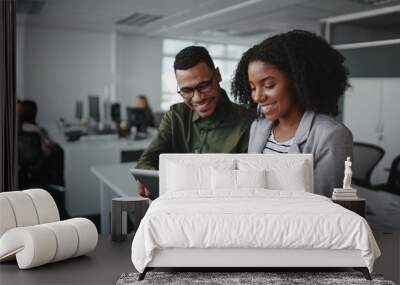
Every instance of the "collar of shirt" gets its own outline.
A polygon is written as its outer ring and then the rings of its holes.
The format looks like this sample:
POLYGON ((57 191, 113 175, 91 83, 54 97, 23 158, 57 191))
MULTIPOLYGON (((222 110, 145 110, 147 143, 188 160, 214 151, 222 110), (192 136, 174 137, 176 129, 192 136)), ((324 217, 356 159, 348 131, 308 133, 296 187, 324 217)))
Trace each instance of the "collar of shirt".
POLYGON ((197 113, 192 111, 193 113, 192 117, 192 121, 200 127, 210 129, 218 127, 224 120, 228 115, 229 113, 229 107, 230 109, 232 103, 229 99, 225 90, 221 88, 220 87, 219 100, 216 107, 216 108, 214 112, 211 116, 204 118, 200 117, 197 113))

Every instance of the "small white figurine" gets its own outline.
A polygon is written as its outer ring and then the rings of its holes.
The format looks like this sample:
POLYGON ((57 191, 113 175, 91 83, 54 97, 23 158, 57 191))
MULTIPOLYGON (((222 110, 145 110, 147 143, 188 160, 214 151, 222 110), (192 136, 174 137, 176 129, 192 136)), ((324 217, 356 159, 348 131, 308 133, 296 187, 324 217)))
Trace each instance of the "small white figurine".
POLYGON ((352 170, 351 171, 352 162, 350 161, 350 157, 347 157, 347 160, 344 162, 345 164, 344 178, 343 183, 343 189, 353 189, 351 188, 352 170))

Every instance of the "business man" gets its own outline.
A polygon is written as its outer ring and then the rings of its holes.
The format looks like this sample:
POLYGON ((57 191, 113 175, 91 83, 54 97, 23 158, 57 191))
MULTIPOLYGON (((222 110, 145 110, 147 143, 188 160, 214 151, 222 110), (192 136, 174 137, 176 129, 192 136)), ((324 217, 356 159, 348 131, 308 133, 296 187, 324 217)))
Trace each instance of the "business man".
MULTIPOLYGON (((226 93, 219 85, 222 80, 219 70, 214 64, 208 52, 204 47, 196 46, 189 46, 178 53, 175 58, 174 67, 177 84, 177 91, 182 97, 184 102, 173 105, 164 116, 159 128, 158 135, 142 155, 136 168, 147 169, 158 169, 160 153, 246 153, 248 148, 249 130, 250 125, 255 116, 245 108, 231 102, 226 93)), ((141 196, 152 198, 150 194, 143 185, 139 184, 138 192, 141 196)))

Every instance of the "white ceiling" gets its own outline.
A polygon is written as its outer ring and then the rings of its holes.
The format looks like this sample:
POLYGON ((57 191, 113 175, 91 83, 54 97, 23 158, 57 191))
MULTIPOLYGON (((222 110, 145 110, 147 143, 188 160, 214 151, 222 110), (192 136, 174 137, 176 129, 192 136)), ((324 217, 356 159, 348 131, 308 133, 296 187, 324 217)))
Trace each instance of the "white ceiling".
MULTIPOLYGON (((245 1, 235 0, 34 0, 44 2, 43 10, 37 15, 18 14, 18 23, 46 27, 80 29, 105 32, 116 31, 154 37, 166 37, 209 40, 221 42, 252 43, 264 38, 270 33, 275 33, 295 29, 305 29, 319 33, 320 25, 319 19, 323 18, 377 8, 376 6, 359 3, 353 0, 249 0, 245 1), (134 13, 140 13, 164 16, 163 18, 142 27, 121 26, 116 24, 117 21, 128 17, 134 13)), ((18 4, 23 4, 32 0, 17 0, 18 4)), ((399 4, 397 0, 386 5, 399 4)))

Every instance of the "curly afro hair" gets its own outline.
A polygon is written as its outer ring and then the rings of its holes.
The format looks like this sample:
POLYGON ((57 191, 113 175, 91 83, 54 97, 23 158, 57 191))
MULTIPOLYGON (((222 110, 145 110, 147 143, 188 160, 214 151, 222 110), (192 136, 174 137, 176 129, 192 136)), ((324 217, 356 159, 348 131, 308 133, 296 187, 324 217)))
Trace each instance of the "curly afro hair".
POLYGON ((348 87, 348 70, 343 64, 345 59, 340 53, 329 45, 325 40, 311 32, 300 30, 294 30, 289 32, 280 34, 273 36, 254 46, 244 53, 238 64, 233 77, 232 86, 232 92, 236 100, 252 109, 256 106, 251 97, 251 92, 248 77, 248 66, 251 62, 260 61, 274 65, 278 69, 286 74, 290 81, 294 91, 291 95, 294 101, 298 103, 303 112, 307 110, 330 115, 338 115, 338 101, 348 87))

